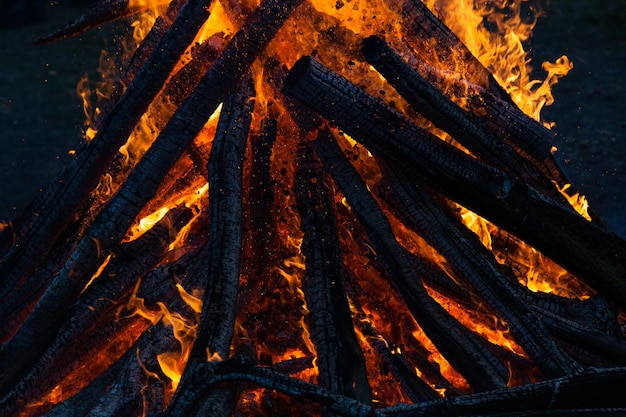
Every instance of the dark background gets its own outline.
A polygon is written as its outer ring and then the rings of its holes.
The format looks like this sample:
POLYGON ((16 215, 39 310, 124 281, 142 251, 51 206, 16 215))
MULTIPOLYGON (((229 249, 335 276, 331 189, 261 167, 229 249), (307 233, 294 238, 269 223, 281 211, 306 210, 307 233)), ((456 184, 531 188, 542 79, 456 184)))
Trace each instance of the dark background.
MULTIPOLYGON (((542 78, 541 61, 553 61, 565 53, 573 63, 575 68, 553 88, 555 104, 545 109, 543 115, 545 119, 556 123, 555 130, 559 133, 557 158, 573 183, 587 195, 594 210, 600 214, 612 230, 626 237, 626 146, 626 89, 624 79, 626 75, 626 11, 621 0, 552 0, 546 10, 547 18, 541 18, 529 43, 537 78, 542 78)), ((66 160, 68 151, 79 147, 84 116, 81 103, 75 91, 79 79, 86 73, 96 80, 100 51, 114 42, 115 24, 85 33, 75 38, 43 46, 34 46, 31 42, 41 34, 48 33, 81 14, 85 6, 66 0, 49 5, 42 16, 22 21, 19 16, 0 20, 0 73, 0 220, 9 221, 51 180, 66 160)))

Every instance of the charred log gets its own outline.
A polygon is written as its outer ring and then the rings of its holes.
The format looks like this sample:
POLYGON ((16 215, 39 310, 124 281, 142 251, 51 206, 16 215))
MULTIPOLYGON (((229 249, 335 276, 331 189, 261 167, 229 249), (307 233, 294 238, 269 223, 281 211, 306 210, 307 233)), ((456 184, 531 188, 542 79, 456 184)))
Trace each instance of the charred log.
POLYGON ((272 213, 272 207, 275 201, 270 168, 272 150, 276 137, 278 123, 276 119, 264 119, 261 123, 261 133, 250 138, 251 146, 250 178, 248 188, 247 211, 248 211, 251 254, 253 265, 251 266, 254 276, 260 277, 266 272, 276 252, 275 222, 272 213))
POLYGON ((173 75, 171 79, 165 87, 164 94, 175 106, 180 106, 197 85, 201 78, 219 56, 219 52, 223 49, 226 42, 223 38, 213 37, 200 44, 195 46, 191 50, 192 60, 189 62, 173 75))
MULTIPOLYGON (((434 389, 417 376, 415 372, 405 358, 399 353, 392 351, 393 350, 377 331, 367 317, 355 297, 350 298, 354 311, 354 321, 356 326, 366 339, 368 343, 376 352, 383 363, 385 363, 396 377, 404 391, 412 401, 417 402, 433 400, 439 397, 434 389)), ((444 386, 454 389, 437 370, 436 374, 437 378, 440 382, 439 386, 444 386)), ((355 285, 351 281, 349 285, 355 285)))
POLYGON ((414 70, 389 46, 380 38, 374 36, 364 39, 363 52, 365 57, 408 102, 418 112, 430 120, 436 126, 449 134, 477 157, 514 177, 518 176, 530 184, 536 187, 556 201, 567 204, 562 195, 557 191, 552 183, 532 164, 499 138, 490 133, 481 121, 473 115, 460 107, 439 90, 432 86, 414 70))
POLYGON ((344 416, 416 417, 437 415, 454 416, 503 416, 526 415, 618 415, 626 411, 626 400, 620 395, 626 376, 625 368, 593 369, 580 373, 529 385, 408 405, 404 404, 374 410, 370 407, 348 398, 332 394, 322 388, 275 372, 266 368, 251 365, 250 361, 239 357, 234 357, 226 361, 206 364, 196 369, 196 378, 195 391, 199 392, 213 385, 227 381, 248 381, 258 385, 283 392, 295 397, 315 401, 344 416))
MULTIPOLYGON (((149 9, 149 5, 145 3, 136 6, 131 5, 129 0, 108 0, 101 1, 89 8, 86 13, 70 22, 60 29, 50 34, 43 36, 35 41, 38 44, 44 44, 53 42, 58 40, 72 37, 92 28, 98 27, 124 17, 143 12, 149 9)), ((161 0, 164 5, 166 0, 161 0)))
POLYGON ((365 184, 356 171, 350 164, 329 131, 325 131, 319 135, 313 145, 332 177, 344 194, 366 232, 381 262, 385 268, 388 277, 398 289, 415 318, 427 335, 449 361, 468 381, 477 390, 486 390, 505 386, 507 372, 499 361, 488 353, 479 338, 464 327, 429 296, 422 284, 421 280, 414 272, 409 261, 394 236, 387 219, 367 189, 365 184))
MULTIPOLYGON (((222 358, 228 357, 233 333, 236 312, 242 240, 242 192, 243 161, 254 102, 251 98, 253 94, 249 79, 245 79, 241 88, 227 98, 224 104, 218 124, 207 169, 210 183, 209 200, 210 211, 209 220, 209 240, 204 254, 200 255, 208 259, 208 268, 202 272, 204 292, 202 312, 195 342, 188 363, 188 369, 207 360, 207 353, 222 358)), ((187 388, 188 378, 186 370, 183 375, 176 395, 170 404, 170 408, 189 407, 184 401, 184 393, 187 388)))
POLYGON ((403 0, 399 2, 394 2, 386 0, 389 5, 400 13, 407 30, 409 43, 417 51, 433 51, 436 62, 441 63, 448 69, 458 69, 458 61, 463 63, 461 70, 464 77, 485 88, 497 97, 510 103, 510 97, 497 82, 489 70, 479 61, 450 29, 443 23, 419 0, 403 0))
POLYGON ((348 81, 308 57, 302 59, 294 67, 285 83, 285 92, 297 98, 364 144, 370 151, 389 162, 397 163, 418 182, 425 182, 443 194, 523 239, 575 275, 622 306, 626 306, 626 286, 623 281, 626 270, 626 243, 616 236, 603 230, 572 211, 555 204, 526 183, 511 177, 470 157, 459 150, 424 131, 408 120, 357 88, 348 81))
POLYGON ((301 220, 301 228, 304 233, 302 251, 305 257, 306 273, 303 287, 309 312, 308 319, 312 340, 316 347, 317 364, 319 369, 319 384, 331 391, 356 399, 366 404, 372 402, 365 367, 365 361, 357 340, 348 303, 342 283, 343 265, 333 205, 330 180, 310 147, 301 146, 298 150, 298 169, 295 189, 301 220))
MULTIPOLYGON (((3 345, 0 355, 0 362, 8 364, 1 375, 6 382, 28 358, 20 352, 32 344, 36 334, 42 340, 48 340, 60 324, 58 318, 65 307, 70 305, 108 254, 120 241, 138 213, 155 194, 161 181, 199 131, 216 107, 234 87, 236 82, 271 39, 282 23, 299 3, 299 1, 277 5, 272 0, 260 6, 241 30, 237 32, 220 57, 203 78, 194 92, 176 112, 117 193, 99 214, 85 236, 80 241, 63 267, 15 336, 3 345), (58 317, 53 323, 46 323, 50 317, 58 317)), ((132 119, 132 113, 123 115, 124 120, 132 119)), ((190 2, 183 11, 190 12, 190 2)), ((55 213, 59 213, 60 208, 56 207, 55 213)), ((116 106, 120 112, 123 106, 116 106)))
POLYGON ((37 265, 39 260, 49 252, 50 246, 72 218, 76 209, 88 196, 117 153, 120 146, 124 144, 136 123, 160 89, 179 58, 208 16, 208 6, 211 0, 191 0, 184 8, 155 48, 114 109, 102 123, 95 137, 63 169, 38 198, 33 201, 20 216, 19 230, 14 230, 18 240, 0 262, 0 276, 4 277, 9 284, 30 273, 37 265))
MULTIPOLYGON (((182 227, 188 219, 188 210, 175 210, 158 225, 140 239, 122 246, 117 258, 106 267, 98 279, 81 296, 76 305, 59 313, 59 327, 50 332, 47 338, 36 338, 29 346, 29 351, 21 354, 20 359, 25 358, 20 366, 7 365, 7 368, 11 367, 13 374, 6 373, 7 378, 2 386, 3 395, 24 376, 28 374, 37 378, 46 378, 55 360, 60 358, 65 350, 72 346, 82 334, 98 320, 103 318, 114 319, 106 314, 113 306, 110 300, 117 300, 132 288, 138 276, 143 276, 156 262, 168 244, 163 238, 163 233, 167 234, 172 227, 182 227), (47 349, 49 350, 37 362, 36 359, 47 349), (28 368, 34 365, 34 372, 28 368)), ((42 329, 48 326, 48 321, 32 322, 36 333, 45 333, 42 329)), ((38 381, 31 378, 29 383, 35 386, 38 381)), ((26 321, 18 331, 29 324, 26 321)))
POLYGON ((455 273, 475 288, 477 293, 506 321, 512 334, 539 368, 549 377, 559 377, 582 370, 577 364, 563 353, 537 318, 518 297, 518 291, 512 285, 512 279, 503 275, 493 254, 484 247, 476 235, 472 233, 459 222, 452 222, 426 191, 417 187, 402 173, 383 163, 379 163, 386 178, 383 187, 392 204, 394 210, 407 225, 413 228, 447 259, 455 273))
MULTIPOLYGON (((508 102, 499 98, 482 87, 465 79, 453 72, 444 72, 430 65, 417 61, 415 70, 432 85, 440 89, 450 89, 451 93, 467 99, 467 109, 485 125, 487 129, 503 140, 531 162, 549 178, 557 183, 561 189, 570 183, 560 168, 553 155, 554 150, 553 146, 555 133, 547 129, 541 124, 524 113, 520 109, 508 102)), ((568 194, 573 195, 575 191, 570 187, 568 194)))

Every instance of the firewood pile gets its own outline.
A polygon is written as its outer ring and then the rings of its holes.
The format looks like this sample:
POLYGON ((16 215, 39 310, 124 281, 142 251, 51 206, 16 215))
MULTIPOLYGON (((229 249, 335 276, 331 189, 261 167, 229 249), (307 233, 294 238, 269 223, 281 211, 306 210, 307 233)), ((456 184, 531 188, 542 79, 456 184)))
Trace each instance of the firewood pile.
MULTIPOLYGON (((313 0, 264 0, 260 3, 200 0, 145 3, 125 0, 103 0, 66 27, 40 41, 44 43, 157 7, 160 14, 127 61, 114 88, 93 122, 92 137, 36 200, 0 231, 0 336, 0 415, 98 416, 281 415, 411 416, 624 415, 626 404, 620 389, 626 381, 626 345, 620 324, 626 301, 626 244, 591 215, 576 212, 568 198, 576 195, 552 155, 553 132, 522 112, 489 71, 420 0, 362 2, 363 16, 343 21, 313 0), (564 288, 552 293, 532 291, 520 283, 530 275, 529 254, 542 260, 538 273, 562 281, 564 288), (469 229, 468 217, 490 230, 481 234, 469 229), (151 139, 142 146, 130 142, 146 135, 151 139)), ((355 0, 330 7, 342 13, 360 7, 355 0)))

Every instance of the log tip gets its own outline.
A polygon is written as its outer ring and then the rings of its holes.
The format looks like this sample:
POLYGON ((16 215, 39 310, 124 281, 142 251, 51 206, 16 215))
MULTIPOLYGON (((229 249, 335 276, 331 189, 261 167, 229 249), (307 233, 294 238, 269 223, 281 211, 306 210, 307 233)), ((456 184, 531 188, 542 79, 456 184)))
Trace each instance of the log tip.
POLYGON ((387 45, 385 41, 376 35, 373 35, 366 38, 362 41, 362 51, 367 61, 371 61, 370 60, 378 57, 383 54, 385 49, 387 45))
POLYGON ((303 56, 296 62, 289 72, 284 82, 283 93, 288 94, 290 90, 294 87, 303 76, 308 73, 314 59, 313 57, 309 56, 303 56))

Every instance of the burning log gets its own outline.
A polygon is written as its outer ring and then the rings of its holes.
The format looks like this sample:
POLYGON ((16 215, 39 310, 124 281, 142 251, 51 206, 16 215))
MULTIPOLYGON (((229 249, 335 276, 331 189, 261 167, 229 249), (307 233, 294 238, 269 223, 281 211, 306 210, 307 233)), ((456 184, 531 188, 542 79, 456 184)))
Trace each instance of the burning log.
MULTIPOLYGON (((85 31, 119 19, 128 16, 149 10, 149 5, 145 3, 135 4, 130 0, 106 0, 98 3, 89 8, 85 14, 70 22, 64 27, 52 33, 38 39, 35 43, 42 44, 50 43, 58 40, 75 36, 85 31)), ((164 5, 166 0, 161 0, 164 5)))
MULTIPOLYGON (((415 374, 407 360, 401 354, 398 349, 388 345, 384 339, 377 331, 369 320, 359 304, 354 294, 355 290, 351 287, 355 285, 354 278, 346 278, 349 284, 350 301, 355 311, 355 324, 360 331, 382 360, 396 377, 409 397, 415 402, 419 402, 438 398, 437 392, 429 385, 415 374)), ((420 369, 428 368, 430 375, 430 380, 437 380, 436 386, 440 388, 443 387, 453 395, 456 390, 441 374, 439 369, 435 366, 424 367, 419 365, 420 369)), ((414 341, 416 342, 411 348, 415 348, 420 345, 418 341, 414 341)), ((432 365, 429 361, 427 365, 432 365)), ((347 272, 346 275, 351 276, 347 272)))
POLYGON ((458 37, 446 26, 419 0, 404 0, 396 2, 386 0, 390 7, 398 9, 406 27, 409 42, 414 50, 433 51, 433 57, 439 64, 443 64, 446 69, 455 70, 474 83, 483 87, 499 98, 511 103, 510 97, 498 83, 491 72, 478 60, 458 37))
POLYGON ((486 390, 506 386, 505 377, 506 372, 500 362, 489 354, 480 340, 460 324, 444 309, 431 298, 423 287, 420 279, 414 272, 408 260, 394 237, 387 219, 367 190, 365 184, 343 154, 329 132, 325 130, 314 143, 314 147, 333 178, 347 198, 356 215, 369 237, 389 277, 402 295, 415 318, 439 350, 468 381, 475 390, 486 390))
MULTIPOLYGON (((463 97, 467 104, 467 109, 487 127, 487 129, 515 149, 518 153, 531 162, 549 178, 556 182, 561 189, 566 188, 569 182, 555 160, 553 154, 554 150, 553 145, 555 134, 517 108, 516 106, 492 93, 479 85, 462 78, 459 74, 452 72, 444 72, 419 60, 414 63, 416 71, 433 86, 440 89, 452 90, 455 96, 463 97)), ((574 194, 570 191, 570 196, 574 194)))
POLYGON ((196 382, 194 391, 206 390, 213 385, 227 381, 248 381, 267 388, 277 390, 299 398, 308 399, 324 404, 331 410, 345 416, 364 416, 414 417, 434 415, 457 416, 512 416, 521 413, 532 415, 561 415, 565 414, 600 415, 618 415, 626 410, 626 402, 619 392, 626 376, 625 368, 593 369, 580 373, 529 385, 503 390, 498 390, 408 405, 402 404, 377 410, 351 399, 333 394, 315 385, 283 375, 271 370, 253 365, 245 357, 237 356, 225 361, 214 363, 209 362, 196 369, 196 382))
POLYGON ((520 155, 512 148, 488 131, 481 121, 470 113, 462 109, 443 93, 432 86, 407 64, 381 39, 375 36, 364 39, 363 50, 365 57, 408 102, 418 112, 431 121, 434 125, 448 133, 462 145, 480 159, 512 176, 521 178, 530 184, 538 188, 553 199, 567 205, 567 203, 554 187, 549 178, 545 177, 531 162, 520 155))
MULTIPOLYGON (((26 402, 34 399, 33 395, 51 389, 73 370, 82 365, 87 358, 98 351, 125 328, 134 325, 132 321, 116 321, 118 302, 128 296, 138 277, 143 277, 154 265, 169 243, 162 238, 172 226, 179 228, 184 224, 183 220, 188 216, 188 209, 173 211, 149 231, 135 241, 123 245, 120 252, 85 291, 64 316, 65 319, 56 336, 49 346, 39 341, 30 349, 37 350, 45 349, 40 358, 28 369, 21 371, 11 384, 3 384, 2 388, 5 393, 0 401, 0 409, 7 415, 26 402)), ((152 273, 144 281, 149 288, 156 288, 151 297, 154 303, 160 299, 168 298, 175 290, 174 286, 163 285, 163 273, 152 273)))
MULTIPOLYGON (((193 369, 195 364, 205 362, 208 355, 224 358, 228 357, 233 333, 237 301, 242 233, 241 225, 242 209, 242 182, 243 160, 254 101, 251 100, 252 93, 248 80, 244 79, 242 88, 227 98, 221 113, 208 165, 209 181, 211 185, 209 198, 210 210, 209 222, 210 226, 206 257, 208 264, 202 274, 204 291, 202 312, 195 342, 190 353, 188 369, 193 369)), ((196 404, 186 404, 185 397, 189 377, 187 370, 181 377, 180 388, 170 404, 170 408, 187 410, 196 404)))
POLYGON ((474 159, 428 133, 311 58, 306 56, 295 65, 285 83, 285 92, 301 101, 338 126, 379 156, 402 166, 406 172, 433 187, 450 198, 471 209, 506 230, 511 231, 622 306, 626 305, 626 288, 622 279, 626 270, 626 244, 616 236, 601 229, 574 212, 556 204, 525 183, 474 159))
POLYGON ((383 186, 393 203, 394 210, 408 227, 412 227, 446 258, 458 277, 465 279, 488 304, 507 322, 511 333, 541 370, 548 376, 555 377, 579 371, 580 367, 561 351, 537 318, 518 297, 518 292, 512 285, 512 280, 501 273, 499 265, 492 253, 481 244, 476 235, 470 232, 462 225, 452 223, 435 202, 424 190, 416 187, 408 177, 382 163, 383 175, 388 177, 383 186))
POLYGON ((315 343, 320 385, 333 392, 367 403, 371 403, 371 398, 363 356, 355 335, 349 306, 342 283, 343 266, 330 189, 330 181, 310 147, 300 147, 297 160, 299 169, 296 174, 296 194, 302 219, 301 226, 304 233, 302 249, 306 262, 306 277, 303 286, 309 312, 308 318, 312 341, 315 343))
MULTIPOLYGON (((219 59, 206 74, 192 94, 177 111, 159 135, 156 141, 129 176, 123 186, 99 214, 85 236, 79 242, 61 270, 20 329, 3 347, 0 358, 11 363, 10 369, 3 370, 3 380, 9 380, 21 365, 35 356, 37 352, 31 350, 29 355, 23 355, 21 351, 32 344, 36 333, 38 339, 48 340, 59 325, 54 322, 36 332, 29 329, 42 325, 50 317, 60 317, 58 313, 70 304, 100 265, 106 256, 120 241, 140 210, 154 196, 161 181, 224 97, 233 87, 236 80, 242 76, 247 63, 252 62, 273 36, 274 32, 297 5, 287 4, 275 5, 271 2, 259 7, 246 26, 239 31, 229 43, 219 59), (273 20, 276 24, 265 26, 273 20)), ((182 12, 189 11, 190 2, 182 12)), ((122 119, 128 120, 128 113, 122 119)), ((119 112, 124 106, 118 106, 119 112)))
POLYGON ((275 222, 272 216, 272 206, 274 202, 274 197, 272 187, 272 179, 270 169, 272 149, 276 140, 278 123, 276 119, 266 118, 261 123, 261 131, 259 135, 250 138, 252 156, 250 174, 250 181, 248 187, 248 210, 249 226, 251 253, 253 260, 253 275, 259 277, 263 276, 272 264, 268 258, 275 250, 275 222))

